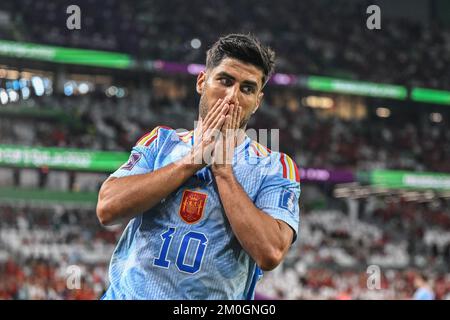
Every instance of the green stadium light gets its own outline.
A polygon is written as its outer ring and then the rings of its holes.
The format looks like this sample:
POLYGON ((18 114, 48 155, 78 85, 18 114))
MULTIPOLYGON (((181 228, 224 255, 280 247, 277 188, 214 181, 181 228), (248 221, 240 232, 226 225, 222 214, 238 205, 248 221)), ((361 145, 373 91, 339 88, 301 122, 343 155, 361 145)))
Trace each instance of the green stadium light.
POLYGON ((333 78, 317 76, 309 76, 307 79, 307 88, 313 90, 319 91, 332 92, 365 96, 396 99, 401 100, 405 100, 407 97, 407 91, 406 87, 395 85, 383 84, 367 82, 345 80, 333 78))
POLYGON ((69 48, 28 43, 16 42, 14 41, 0 40, 0 55, 16 58, 23 58, 37 60, 41 60, 58 63, 85 65, 100 67, 125 69, 130 67, 132 64, 132 59, 130 55, 121 53, 101 51, 97 50, 90 50, 74 48, 69 48))
MULTIPOLYGON (((375 186, 396 189, 419 189, 442 190, 450 190, 450 174, 427 172, 414 172, 391 170, 372 170, 367 176, 370 184, 375 186)), ((360 174, 357 176, 362 178, 365 176, 360 174)))
POLYGON ((450 91, 436 90, 432 89, 418 88, 413 88, 411 92, 411 98, 413 101, 430 103, 450 105, 450 91))
POLYGON ((46 167, 55 169, 70 170, 92 171, 99 172, 113 172, 128 160, 129 154, 125 152, 119 152, 97 151, 74 149, 51 147, 29 147, 13 145, 0 145, 0 165, 28 168, 33 168, 46 167))

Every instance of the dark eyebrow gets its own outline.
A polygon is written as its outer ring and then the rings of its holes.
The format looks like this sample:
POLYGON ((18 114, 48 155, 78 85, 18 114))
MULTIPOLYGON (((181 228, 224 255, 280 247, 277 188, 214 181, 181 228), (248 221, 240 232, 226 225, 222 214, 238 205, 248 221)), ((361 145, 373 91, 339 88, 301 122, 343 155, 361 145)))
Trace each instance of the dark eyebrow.
MULTIPOLYGON (((237 79, 233 76, 224 71, 220 72, 216 75, 219 76, 226 77, 232 80, 236 80, 237 79)), ((243 84, 255 87, 256 89, 257 87, 257 83, 254 81, 249 80, 245 80, 244 79, 243 84)))

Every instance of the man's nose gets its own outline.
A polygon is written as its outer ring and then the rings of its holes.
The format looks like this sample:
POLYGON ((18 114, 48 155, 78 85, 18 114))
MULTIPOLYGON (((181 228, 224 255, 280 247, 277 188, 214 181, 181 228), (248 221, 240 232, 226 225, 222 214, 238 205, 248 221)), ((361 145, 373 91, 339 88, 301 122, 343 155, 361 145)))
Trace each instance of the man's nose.
POLYGON ((228 100, 230 104, 237 104, 239 101, 239 86, 240 85, 236 84, 235 85, 228 87, 227 94, 225 98, 226 99, 228 100))

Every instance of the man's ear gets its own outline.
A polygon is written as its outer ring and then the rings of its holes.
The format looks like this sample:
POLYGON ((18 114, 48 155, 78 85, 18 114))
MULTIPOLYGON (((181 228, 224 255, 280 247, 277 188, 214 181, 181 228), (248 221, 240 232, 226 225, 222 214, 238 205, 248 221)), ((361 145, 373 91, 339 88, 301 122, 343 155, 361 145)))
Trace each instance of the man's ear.
POLYGON ((257 111, 261 104, 264 94, 265 93, 261 92, 258 94, 257 101, 255 108, 253 109, 252 114, 253 114, 257 111))
POLYGON ((206 79, 206 73, 205 71, 201 71, 198 75, 197 78, 196 87, 196 91, 201 95, 203 91, 204 84, 206 79))

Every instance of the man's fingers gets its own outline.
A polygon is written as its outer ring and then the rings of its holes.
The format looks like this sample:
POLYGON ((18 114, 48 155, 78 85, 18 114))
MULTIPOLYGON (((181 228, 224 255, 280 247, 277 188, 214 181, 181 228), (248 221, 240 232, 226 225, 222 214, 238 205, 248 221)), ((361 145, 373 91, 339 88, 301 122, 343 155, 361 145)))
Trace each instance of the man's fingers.
POLYGON ((235 111, 233 115, 233 119, 232 128, 233 130, 237 130, 238 128, 238 123, 239 109, 240 107, 237 103, 235 106, 235 111))
POLYGON ((208 127, 205 126, 205 130, 209 131, 210 130, 212 129, 213 131, 217 130, 221 130, 221 129, 223 126, 226 115, 229 109, 230 108, 228 103, 225 103, 221 111, 217 111, 216 116, 215 114, 214 118, 211 118, 211 121, 208 127))
POLYGON ((217 123, 222 116, 224 116, 225 117, 228 112, 229 108, 229 106, 228 104, 224 104, 218 112, 212 117, 210 119, 208 123, 209 124, 204 125, 205 130, 208 130, 216 127, 217 123))
POLYGON ((214 122, 211 124, 211 128, 210 129, 218 131, 221 129, 225 121, 226 117, 226 115, 225 114, 221 114, 220 116, 216 118, 214 122))
POLYGON ((211 118, 211 114, 215 111, 222 102, 222 99, 218 99, 211 109, 209 110, 208 111, 206 115, 205 116, 204 123, 205 123, 211 118))
POLYGON ((242 108, 240 105, 238 108, 236 123, 236 128, 239 129, 240 129, 240 125, 242 113, 242 108))
POLYGON ((238 124, 238 120, 239 110, 240 107, 238 104, 234 105, 233 111, 231 113, 231 118, 230 125, 228 129, 227 136, 229 147, 234 147, 235 139, 237 135, 238 124))
POLYGON ((226 141, 227 133, 229 131, 232 119, 231 115, 229 113, 226 117, 224 124, 221 131, 224 141, 226 141))
POLYGON ((223 112, 227 109, 227 104, 225 100, 223 99, 218 99, 218 100, 208 113, 205 118, 205 128, 209 128, 212 122, 223 112))
POLYGON ((227 123, 226 124, 226 130, 224 136, 223 153, 224 151, 224 164, 231 164, 233 159, 229 159, 233 153, 234 148, 233 139, 233 132, 234 128, 232 127, 233 119, 233 115, 236 111, 236 106, 234 106, 233 111, 231 115, 227 115, 228 119, 227 123))
POLYGON ((232 132, 231 131, 232 135, 230 138, 230 143, 232 143, 232 145, 233 149, 236 141, 238 126, 238 120, 239 108, 240 108, 238 104, 236 104, 235 109, 233 115, 233 119, 231 128, 232 132))
POLYGON ((210 141, 214 141, 215 137, 216 139, 218 135, 219 134, 221 129, 223 126, 226 119, 226 116, 224 115, 220 115, 216 120, 211 127, 212 128, 208 128, 206 133, 207 137, 205 138, 210 139, 212 140, 210 141))
POLYGON ((233 115, 235 111, 235 105, 233 104, 231 104, 229 108, 228 113, 226 116, 227 117, 225 123, 225 124, 223 127, 223 133, 226 133, 226 130, 231 128, 232 123, 233 119, 233 115))

